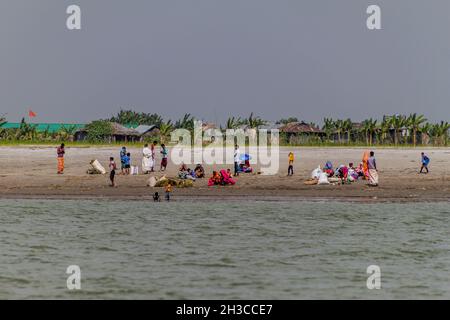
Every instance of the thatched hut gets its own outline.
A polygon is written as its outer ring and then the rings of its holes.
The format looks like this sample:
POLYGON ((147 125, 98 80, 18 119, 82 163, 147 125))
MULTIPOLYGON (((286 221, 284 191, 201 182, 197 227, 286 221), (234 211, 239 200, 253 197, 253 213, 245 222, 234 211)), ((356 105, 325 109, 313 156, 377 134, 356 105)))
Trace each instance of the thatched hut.
POLYGON ((310 124, 306 123, 302 121, 303 122, 292 122, 285 125, 279 128, 280 132, 285 136, 287 142, 296 144, 297 143, 307 142, 311 142, 315 140, 321 140, 325 133, 317 126, 310 124))
MULTIPOLYGON (((105 137, 105 140, 111 142, 132 142, 139 141, 141 134, 134 129, 128 128, 118 123, 111 122, 112 133, 109 137, 105 137)), ((83 141, 87 139, 88 133, 88 129, 85 127, 75 132, 75 141, 83 141)))

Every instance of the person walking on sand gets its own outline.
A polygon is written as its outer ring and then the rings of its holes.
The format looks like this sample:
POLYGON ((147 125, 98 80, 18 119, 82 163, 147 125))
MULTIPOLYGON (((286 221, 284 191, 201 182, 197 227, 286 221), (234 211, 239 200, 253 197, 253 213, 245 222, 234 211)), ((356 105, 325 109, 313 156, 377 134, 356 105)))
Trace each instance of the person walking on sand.
POLYGON ((110 157, 109 170, 110 168, 110 180, 111 184, 110 185, 111 187, 115 187, 116 186, 115 181, 115 176, 117 168, 116 164, 113 157, 110 157))
POLYGON ((239 170, 240 156, 240 152, 239 147, 236 143, 234 153, 234 176, 239 176, 239 170))
POLYGON ((163 171, 165 171, 167 167, 168 161, 168 151, 165 145, 166 144, 161 144, 161 149, 160 153, 162 154, 161 166, 160 170, 163 171))
POLYGON ((288 156, 288 176, 292 176, 293 174, 294 155, 293 151, 292 153, 291 151, 288 156))
POLYGON ((429 172, 428 166, 430 162, 430 158, 423 152, 421 154, 421 168, 419 174, 423 173, 424 168, 426 170, 425 174, 428 174, 429 172))
POLYGON ((379 178, 378 171, 375 158, 374 153, 372 150, 370 153, 370 156, 367 162, 369 179, 369 186, 373 186, 374 187, 378 186, 379 178))
POLYGON ((57 172, 59 174, 63 174, 64 172, 64 163, 65 149, 65 145, 63 142, 57 149, 57 163, 58 161, 57 172))
POLYGON ((170 201, 171 191, 172 193, 172 187, 171 183, 168 183, 166 187, 165 188, 165 195, 166 201, 170 201))

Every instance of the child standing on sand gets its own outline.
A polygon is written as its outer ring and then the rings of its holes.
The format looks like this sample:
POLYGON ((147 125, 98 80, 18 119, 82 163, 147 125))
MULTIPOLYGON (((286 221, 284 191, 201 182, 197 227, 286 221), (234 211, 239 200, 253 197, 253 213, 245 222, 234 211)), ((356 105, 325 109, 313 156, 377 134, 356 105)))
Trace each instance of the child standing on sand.
POLYGON ((292 152, 290 152, 288 156, 288 176, 294 175, 293 174, 293 169, 294 157, 294 153, 292 152))
POLYGON ((130 175, 131 161, 131 155, 132 154, 128 153, 124 156, 123 160, 124 162, 125 173, 126 175, 130 175))
POLYGON ((168 183, 165 189, 165 193, 166 201, 170 201, 170 198, 172 190, 172 185, 169 183, 168 183))
POLYGON ((115 181, 115 175, 117 168, 116 164, 113 157, 110 157, 109 170, 110 168, 110 177, 111 187, 115 187, 116 186, 115 181))
POLYGON ((121 173, 124 174, 125 174, 125 163, 124 158, 126 157, 127 151, 125 146, 123 147, 122 148, 120 152, 121 168, 121 173))

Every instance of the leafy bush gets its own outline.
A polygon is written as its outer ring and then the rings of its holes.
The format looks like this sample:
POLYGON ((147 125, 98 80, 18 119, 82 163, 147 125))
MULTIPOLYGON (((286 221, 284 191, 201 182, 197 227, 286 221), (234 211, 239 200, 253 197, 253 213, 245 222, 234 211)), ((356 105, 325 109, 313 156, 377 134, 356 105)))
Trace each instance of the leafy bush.
POLYGON ((90 142, 103 142, 113 134, 113 129, 112 124, 108 121, 102 120, 98 120, 92 122, 86 126, 87 136, 87 140, 90 142))

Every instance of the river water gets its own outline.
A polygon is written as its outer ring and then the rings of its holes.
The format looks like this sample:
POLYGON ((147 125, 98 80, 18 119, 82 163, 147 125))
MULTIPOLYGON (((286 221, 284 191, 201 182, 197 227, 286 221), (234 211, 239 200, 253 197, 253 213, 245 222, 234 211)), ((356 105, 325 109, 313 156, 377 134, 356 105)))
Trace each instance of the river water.
POLYGON ((302 201, 271 202, 259 201, 216 201, 204 202, 184 201, 155 203, 142 201, 73 200, 0 200, 0 299, 280 299, 382 299, 412 299, 450 298, 450 203, 371 203, 350 203, 327 201, 306 202, 302 201), (81 290, 68 290, 66 269, 70 265, 78 265, 81 271, 81 290), (366 283, 368 265, 378 265, 381 271, 381 289, 368 290, 366 283))

